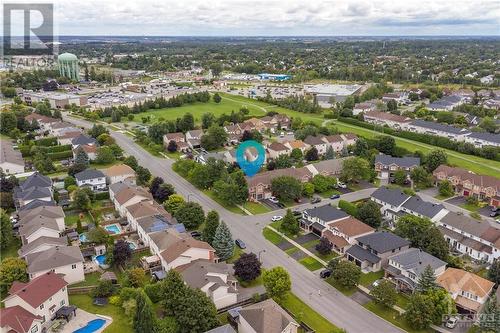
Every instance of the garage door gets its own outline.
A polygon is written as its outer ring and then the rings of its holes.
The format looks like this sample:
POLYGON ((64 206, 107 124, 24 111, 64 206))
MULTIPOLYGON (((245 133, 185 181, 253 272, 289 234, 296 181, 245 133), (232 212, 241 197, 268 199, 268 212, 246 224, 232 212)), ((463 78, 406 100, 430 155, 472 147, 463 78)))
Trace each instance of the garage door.
POLYGON ((382 171, 384 172, 381 172, 381 179, 388 179, 389 175, 389 173, 385 171, 386 172, 382 171))

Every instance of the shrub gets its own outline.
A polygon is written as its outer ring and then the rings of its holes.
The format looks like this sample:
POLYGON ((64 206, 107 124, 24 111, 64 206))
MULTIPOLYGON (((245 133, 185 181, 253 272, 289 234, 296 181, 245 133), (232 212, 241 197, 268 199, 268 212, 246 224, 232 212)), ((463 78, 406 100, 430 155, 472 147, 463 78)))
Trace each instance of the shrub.
POLYGON ((162 292, 161 285, 158 283, 154 283, 156 284, 149 284, 144 287, 144 290, 145 292, 153 303, 156 303, 160 301, 162 297, 162 292))
POLYGON ((338 207, 348 214, 355 217, 358 215, 358 208, 355 204, 348 202, 344 200, 340 200, 338 204, 338 207))
POLYGON ((57 145, 57 138, 55 137, 47 137, 49 138, 44 138, 36 140, 35 143, 38 146, 53 146, 57 145))
POLYGON ((114 292, 115 291, 115 287, 110 280, 104 280, 100 281, 96 288, 92 291, 92 296, 95 297, 107 297, 111 296, 114 292))
POLYGON ((109 192, 100 192, 95 194, 95 200, 106 200, 110 198, 109 196, 109 192))
POLYGON ((47 157, 48 157, 52 160, 58 160, 65 159, 73 157, 73 152, 70 150, 66 151, 64 151, 51 153, 47 153, 47 157))
POLYGON ((122 302, 121 298, 119 297, 121 296, 115 295, 110 297, 109 298, 109 302, 111 305, 120 306, 121 306, 122 302))

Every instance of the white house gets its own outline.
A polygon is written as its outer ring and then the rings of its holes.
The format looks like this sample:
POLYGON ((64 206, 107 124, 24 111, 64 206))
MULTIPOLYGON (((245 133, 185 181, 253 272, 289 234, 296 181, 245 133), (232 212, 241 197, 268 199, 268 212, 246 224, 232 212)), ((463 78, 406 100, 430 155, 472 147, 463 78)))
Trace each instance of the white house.
MULTIPOLYGON (((8 308, 19 306, 31 314, 40 318, 40 324, 35 326, 38 328, 49 328, 52 320, 57 312, 61 307, 69 305, 67 288, 68 282, 64 280, 61 276, 53 272, 46 272, 33 279, 29 283, 14 282, 9 291, 9 295, 4 300, 5 307, 8 308)), ((41 332, 41 330, 37 331, 29 331, 30 333, 41 332)))
POLYGON ((98 191, 106 189, 106 179, 104 174, 102 171, 94 169, 87 169, 83 171, 76 174, 75 175, 76 182, 78 187, 88 187, 94 191, 98 191))
POLYGON ((54 272, 58 274, 62 274, 65 281, 69 284, 80 282, 85 280, 83 264, 84 260, 81 252, 79 246, 56 246, 45 251, 28 254, 25 259, 28 265, 27 271, 31 280, 48 272, 54 272))
POLYGON ((49 237, 58 238, 64 229, 63 226, 62 231, 56 219, 50 217, 42 216, 38 216, 30 220, 19 225, 18 231, 23 245, 31 243, 41 237, 49 237))
POLYGON ((304 139, 304 143, 305 143, 316 148, 318 152, 319 156, 325 154, 329 144, 322 139, 322 137, 314 136, 309 136, 304 139))
POLYGON ((110 168, 104 170, 108 184, 114 184, 119 182, 126 181, 131 184, 136 184, 136 174, 134 170, 129 166, 125 164, 119 164, 110 167, 110 168))
POLYGON ((34 315, 26 310, 19 305, 9 307, 0 309, 0 333, 28 333, 41 332, 42 328, 42 322, 43 318, 39 316, 34 315))
POLYGON ((467 136, 471 134, 471 132, 464 128, 460 128, 444 124, 428 121, 418 119, 410 122, 407 128, 409 131, 418 133, 425 134, 433 135, 447 138, 454 141, 464 141, 467 136))
POLYGON ((14 150, 11 140, 5 140, 1 139, 0 142, 0 169, 2 169, 5 174, 9 175, 13 175, 23 173, 25 166, 24 161, 21 154, 19 150, 14 150))
POLYGON ((476 147, 481 148, 485 146, 491 146, 500 147, 500 134, 487 133, 479 132, 472 132, 472 133, 465 137, 465 141, 472 144, 476 147))
POLYGON ((245 307, 238 311, 238 316, 237 321, 239 333, 297 333, 300 326, 289 313, 282 309, 275 301, 270 298, 264 301, 245 307))
POLYGON ((152 202, 153 198, 150 192, 145 188, 132 185, 122 182, 118 182, 110 186, 110 199, 113 201, 115 208, 119 213, 121 217, 125 217, 127 214, 126 208, 131 205, 135 204, 142 201, 147 201, 152 202))
POLYGON ((270 158, 276 158, 282 155, 288 155, 291 153, 291 149, 285 145, 281 143, 277 142, 272 142, 272 143, 268 145, 267 150, 270 158))

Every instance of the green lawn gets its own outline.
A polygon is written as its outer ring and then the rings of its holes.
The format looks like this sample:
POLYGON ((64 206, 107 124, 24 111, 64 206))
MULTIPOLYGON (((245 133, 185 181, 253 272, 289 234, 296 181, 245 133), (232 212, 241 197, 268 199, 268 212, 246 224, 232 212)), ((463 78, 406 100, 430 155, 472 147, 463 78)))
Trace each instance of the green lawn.
MULTIPOLYGON (((77 222, 79 219, 79 213, 75 214, 69 215, 66 215, 64 219, 65 223, 65 225, 69 227, 74 226, 76 226, 77 222)), ((91 219, 88 213, 84 213, 84 216, 82 220, 82 223, 85 224, 91 223, 92 220, 91 219)))
POLYGON ((395 325, 410 333, 420 333, 435 332, 431 329, 425 330, 415 330, 410 327, 403 317, 399 315, 397 311, 389 308, 382 305, 376 304, 372 301, 371 301, 362 306, 370 311, 395 325))
POLYGON ((345 287, 339 284, 336 280, 331 277, 327 279, 326 278, 326 282, 342 293, 346 296, 348 296, 348 297, 352 295, 356 292, 357 288, 356 287, 348 288, 345 287))
POLYGON ((292 293, 289 293, 280 305, 289 311, 294 316, 297 321, 301 321, 305 323, 310 327, 317 333, 340 333, 341 330, 312 309, 300 299, 292 293))
POLYGON ((339 190, 331 189, 324 192, 318 194, 323 198, 329 198, 333 195, 336 194, 340 194, 339 190))
POLYGON ((226 209, 234 213, 242 215, 248 215, 238 207, 229 205, 216 196, 211 190, 202 190, 202 192, 220 205, 224 207, 226 209))
POLYGON ((72 284, 68 287, 74 287, 91 286, 95 286, 99 283, 100 279, 101 273, 97 272, 92 272, 94 273, 85 274, 85 280, 81 282, 73 284, 72 284))
POLYGON ((433 197, 439 200, 442 200, 443 201, 452 197, 454 195, 450 196, 444 196, 440 194, 437 195, 433 197))
POLYGON ((7 248, 3 249, 0 253, 0 257, 2 260, 6 258, 13 257, 18 257, 18 251, 21 247, 21 242, 19 238, 16 237, 12 239, 12 241, 7 248))
POLYGON ((225 261, 230 264, 231 264, 238 260, 240 256, 244 253, 244 250, 239 247, 235 245, 234 248, 233 256, 227 260, 225 261))
POLYGON ((104 330, 104 333, 133 333, 132 320, 126 316, 122 308, 120 307, 109 304, 104 306, 96 306, 92 304, 93 301, 91 297, 87 295, 70 295, 69 300, 70 304, 74 305, 79 308, 91 313, 104 315, 109 316, 113 318, 113 322, 104 330))
POLYGON ((267 213, 271 211, 268 207, 263 205, 259 203, 253 202, 249 202, 249 201, 242 205, 242 206, 251 213, 254 214, 254 215, 267 213))
POLYGON ((396 301, 396 305, 404 309, 406 308, 409 302, 409 297, 402 293, 398 292, 397 295, 396 301))
POLYGON ((362 273, 359 284, 360 284, 366 287, 370 286, 371 284, 377 280, 382 278, 384 275, 384 271, 380 271, 378 272, 362 273))
POLYGON ((307 257, 300 260, 299 261, 301 264, 311 271, 315 271, 324 267, 321 263, 312 257, 307 257))
POLYGON ((476 212, 478 211, 480 207, 476 205, 468 203, 464 203, 459 206, 467 210, 472 212, 476 212))
POLYGON ((164 158, 164 156, 160 154, 160 152, 164 152, 163 146, 154 144, 151 146, 150 146, 138 141, 135 141, 135 143, 142 147, 142 148, 148 152, 152 155, 157 157, 164 158))
POLYGON ((263 281, 262 280, 262 274, 254 280, 250 281, 240 281, 240 285, 244 288, 248 288, 255 287, 261 285, 262 285, 263 281))
POLYGON ((262 230, 263 235, 267 240, 276 245, 282 242, 284 239, 282 236, 277 233, 266 227, 262 230))
MULTIPOLYGON (((216 117, 218 117, 224 113, 228 115, 233 111, 237 112, 241 107, 246 106, 250 111, 249 115, 262 116, 266 113, 258 107, 253 105, 248 102, 235 100, 235 101, 227 99, 223 97, 221 102, 218 104, 211 100, 207 103, 196 103, 174 108, 168 108, 148 111, 140 114, 135 117, 139 122, 142 117, 150 116, 153 123, 158 121, 161 117, 165 120, 174 120, 181 117, 186 113, 191 113, 194 117, 196 124, 200 124, 202 115, 205 113, 211 113, 216 117)), ((227 95, 232 99, 233 99, 231 95, 227 95)))

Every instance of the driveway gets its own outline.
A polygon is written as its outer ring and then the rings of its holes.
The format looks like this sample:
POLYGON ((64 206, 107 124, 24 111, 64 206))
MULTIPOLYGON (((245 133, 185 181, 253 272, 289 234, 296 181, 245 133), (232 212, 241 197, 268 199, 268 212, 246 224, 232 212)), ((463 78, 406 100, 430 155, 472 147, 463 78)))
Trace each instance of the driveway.
MULTIPOLYGON (((264 238, 262 234, 262 228, 270 222, 270 216, 276 215, 276 212, 252 216, 243 216, 230 212, 204 194, 183 178, 178 176, 172 169, 173 160, 160 158, 153 156, 139 146, 129 136, 110 130, 111 135, 126 154, 135 156, 140 165, 148 167, 153 175, 162 177, 167 183, 171 183, 178 193, 186 197, 190 194, 190 199, 200 204, 205 211, 214 210, 219 213, 221 220, 225 221, 230 229, 234 238, 239 238, 245 241, 249 252, 262 253, 262 261, 265 268, 281 266, 286 268, 292 281, 292 292, 327 320, 349 332, 367 332, 402 333, 401 329, 389 323, 362 307, 357 303, 336 290, 332 292, 331 286, 264 238)), ((367 189, 348 194, 343 199, 350 201, 355 201, 370 196, 374 189, 367 189)), ((94 123, 67 116, 67 112, 63 112, 64 120, 86 128, 91 128, 94 123)), ((299 208, 311 208, 312 204, 302 204, 299 208)), ((285 210, 280 210, 283 214, 285 210)))
POLYGON ((445 202, 456 206, 459 206, 467 203, 466 198, 465 198, 461 196, 457 196, 449 199, 445 200, 445 202))
POLYGON ((320 237, 313 233, 310 233, 303 235, 296 238, 294 241, 301 245, 309 242, 315 240, 320 239, 318 238, 320 237))
POLYGON ((350 298, 356 302, 361 305, 363 305, 371 301, 370 297, 360 291, 356 291, 355 293, 350 296, 350 298))

